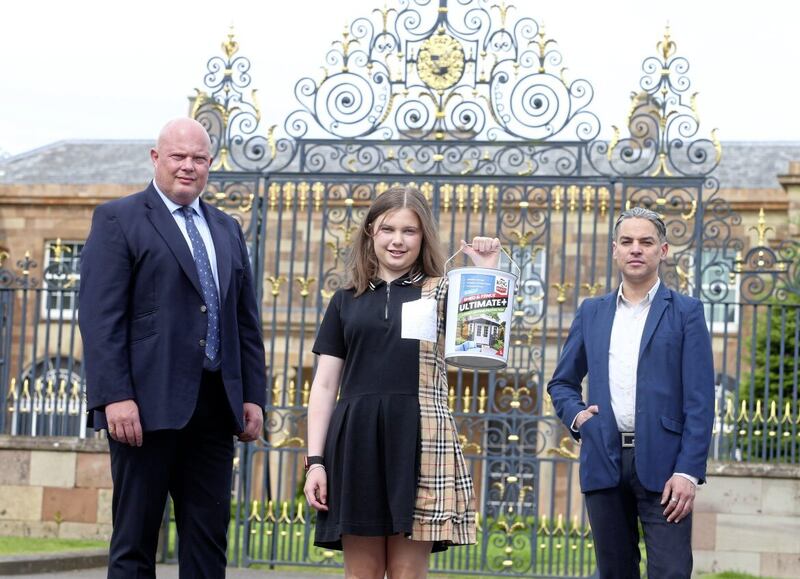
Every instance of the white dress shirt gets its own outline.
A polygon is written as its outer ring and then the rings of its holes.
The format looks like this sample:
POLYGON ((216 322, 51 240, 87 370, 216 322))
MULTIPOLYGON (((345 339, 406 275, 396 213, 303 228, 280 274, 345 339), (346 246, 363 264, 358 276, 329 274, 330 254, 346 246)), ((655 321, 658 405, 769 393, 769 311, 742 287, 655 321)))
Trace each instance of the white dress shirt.
MULTIPOLYGON (((200 234, 207 251, 214 281, 219 295, 219 284, 216 254, 212 236, 207 222, 200 205, 198 197, 189 206, 193 211, 193 220, 200 234)), ((188 233, 186 226, 186 220, 181 210, 183 206, 171 201, 158 187, 154 180, 153 186, 167 207, 179 228, 193 256, 194 252, 188 233)))
POLYGON ((634 304, 623 295, 623 284, 618 290, 615 315, 610 339, 609 358, 609 383, 611 403, 619 432, 634 432, 635 428, 636 385, 639 354, 642 335, 649 310, 661 281, 658 279, 640 303, 634 304))

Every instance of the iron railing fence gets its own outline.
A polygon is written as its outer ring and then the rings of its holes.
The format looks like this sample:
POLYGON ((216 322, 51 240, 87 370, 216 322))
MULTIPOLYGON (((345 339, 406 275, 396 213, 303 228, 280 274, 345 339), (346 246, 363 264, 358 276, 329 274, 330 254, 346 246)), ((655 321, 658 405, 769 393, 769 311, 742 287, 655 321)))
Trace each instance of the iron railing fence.
POLYGON ((0 395, 3 401, 3 410, 0 416, 0 433, 20 436, 87 436, 84 368, 82 362, 82 347, 77 316, 77 289, 48 290, 40 288, 23 287, 14 289, 0 289, 0 395))
POLYGON ((716 376, 715 426, 710 456, 716 460, 797 464, 800 459, 800 300, 789 297, 790 303, 725 303, 707 304, 706 311, 709 325, 713 330, 716 376))
MULTIPOLYGON (((717 460, 800 463, 800 303, 707 303, 706 310, 707 323, 712 332, 717 376, 714 438, 710 456, 717 460)), ((0 394, 4 402, 0 420, 0 432, 17 436, 87 436, 82 347, 75 308, 49 308, 46 302, 71 304, 77 290, 47 290, 39 288, 0 289, 0 394)), ((450 404, 462 418, 472 437, 476 431, 476 420, 486 413, 488 397, 485 378, 455 371, 450 404)), ((271 393, 283 397, 293 395, 291 403, 274 406, 303 410, 306 405, 311 369, 306 369, 304 385, 282 386, 282 377, 273 377, 271 393)), ((506 410, 511 410, 516 390, 506 385, 506 410)), ((543 409, 545 417, 550 410, 545 402, 543 409)), ((292 416, 290 420, 302 420, 301 416, 292 416)), ((503 389, 495 387, 494 397, 503 389)), ((492 429, 491 425, 481 424, 482 428, 492 429)))

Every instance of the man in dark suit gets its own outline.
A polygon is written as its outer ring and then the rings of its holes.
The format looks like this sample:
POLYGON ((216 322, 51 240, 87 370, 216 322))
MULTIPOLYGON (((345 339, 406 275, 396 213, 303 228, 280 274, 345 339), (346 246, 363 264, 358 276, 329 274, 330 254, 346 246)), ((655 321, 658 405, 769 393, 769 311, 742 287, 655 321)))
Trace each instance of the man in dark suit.
POLYGON ((247 250, 241 229, 233 219, 198 199, 207 182, 211 161, 209 136, 198 122, 184 117, 166 124, 151 155, 156 175, 146 190, 97 207, 81 262, 80 327, 83 336, 90 426, 108 430, 113 484, 112 514, 113 522, 108 578, 155 577, 155 557, 159 528, 168 492, 172 496, 180 541, 179 558, 181 578, 220 578, 225 576, 227 529, 229 523, 234 434, 242 441, 254 441, 261 433, 266 390, 263 341, 247 250))
POLYGON ((690 578, 692 568, 691 517, 696 485, 704 481, 713 421, 714 376, 712 350, 701 301, 675 292, 659 281, 658 268, 668 251, 665 225, 657 213, 638 207, 620 214, 614 229, 613 256, 623 278, 618 290, 604 296, 585 300, 578 309, 548 389, 557 413, 580 444, 580 480, 593 533, 599 577, 611 579, 638 578, 640 561, 638 524, 640 520, 644 530, 649 578, 690 578), (582 380, 588 374, 586 403, 582 395, 582 380))

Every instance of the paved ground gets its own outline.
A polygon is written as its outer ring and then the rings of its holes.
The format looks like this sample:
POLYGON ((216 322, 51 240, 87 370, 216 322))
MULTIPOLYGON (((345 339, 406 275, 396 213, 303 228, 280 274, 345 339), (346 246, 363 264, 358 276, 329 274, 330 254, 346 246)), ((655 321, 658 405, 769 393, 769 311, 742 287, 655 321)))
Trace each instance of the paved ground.
MULTIPOLYGON (((283 571, 258 570, 230 568, 227 573, 227 579, 325 579, 329 577, 336 577, 337 575, 283 571)), ((17 579, 106 579, 106 571, 103 567, 98 569, 88 569, 66 572, 26 575, 0 575, 0 577, 13 577, 17 579)), ((157 579, 178 579, 178 570, 176 565, 158 565, 157 579)))

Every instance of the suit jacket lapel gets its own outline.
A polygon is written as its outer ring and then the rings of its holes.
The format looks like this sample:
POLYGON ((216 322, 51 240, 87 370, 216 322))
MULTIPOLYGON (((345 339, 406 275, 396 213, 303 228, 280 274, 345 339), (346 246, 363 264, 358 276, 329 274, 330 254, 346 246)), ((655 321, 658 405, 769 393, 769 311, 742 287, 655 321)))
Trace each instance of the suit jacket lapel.
POLYGON ((600 376, 605 376, 606 382, 608 379, 608 354, 610 347, 610 341, 613 323, 616 311, 616 302, 617 290, 602 297, 602 301, 598 308, 597 331, 599 349, 598 350, 602 366, 600 376))
POLYGON ((218 278, 220 293, 220 306, 224 303, 230 283, 231 271, 231 258, 232 252, 230 236, 226 233, 221 215, 213 214, 208 205, 204 203, 201 198, 200 203, 202 207, 213 239, 216 256, 218 278))
POLYGON ((174 255, 184 272, 195 288, 199 295, 203 295, 195 263, 188 245, 175 220, 151 184, 148 189, 146 204, 148 208, 147 216, 158 233, 163 239, 174 255))
POLYGON ((656 328, 666 309, 671 299, 671 295, 669 290, 662 280, 657 291, 652 304, 651 304, 645 324, 640 344, 639 355, 639 360, 641 361, 642 356, 647 346, 652 338, 656 328))

